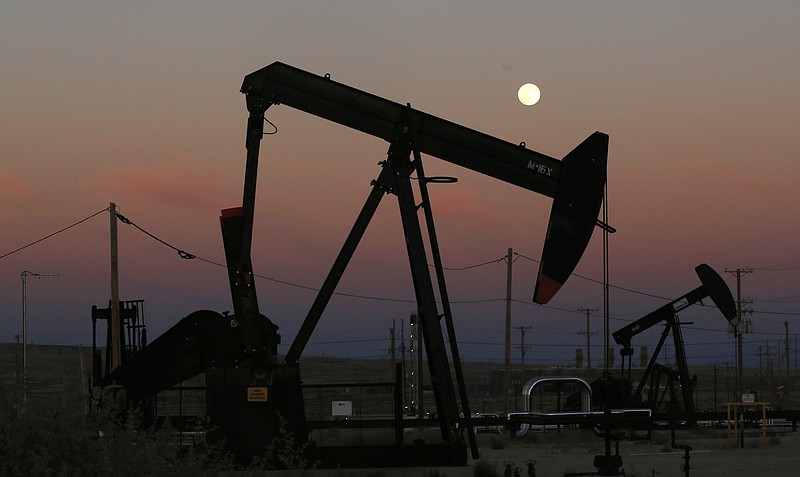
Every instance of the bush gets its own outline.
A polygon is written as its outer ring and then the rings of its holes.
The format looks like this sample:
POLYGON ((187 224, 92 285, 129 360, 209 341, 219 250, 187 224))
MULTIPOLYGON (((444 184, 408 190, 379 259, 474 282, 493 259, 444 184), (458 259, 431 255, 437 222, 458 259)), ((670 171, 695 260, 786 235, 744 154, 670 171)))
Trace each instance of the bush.
POLYGON ((287 428, 287 421, 278 413, 278 422, 279 426, 276 435, 263 453, 256 456, 251 463, 247 470, 254 471, 280 469, 288 469, 292 470, 303 469, 312 469, 316 467, 317 462, 309 461, 306 457, 305 453, 308 446, 307 442, 299 445, 295 441, 294 435, 287 428))
POLYGON ((496 464, 486 461, 482 460, 478 460, 475 465, 473 475, 475 477, 500 477, 500 473, 496 464))
POLYGON ((63 476, 136 477, 144 475, 153 476, 179 476, 190 475, 194 477, 215 476, 231 467, 231 458, 217 446, 181 446, 174 443, 171 429, 149 431, 140 429, 138 418, 135 413, 110 413, 87 416, 83 414, 81 402, 65 403, 57 405, 30 399, 22 406, 20 401, 0 395, 0 475, 11 477, 20 476, 63 476))

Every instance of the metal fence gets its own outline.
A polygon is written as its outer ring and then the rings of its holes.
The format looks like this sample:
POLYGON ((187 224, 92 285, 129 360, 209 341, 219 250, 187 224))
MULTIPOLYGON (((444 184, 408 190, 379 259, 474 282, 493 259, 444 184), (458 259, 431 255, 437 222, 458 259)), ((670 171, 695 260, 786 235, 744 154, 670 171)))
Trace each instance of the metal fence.
POLYGON ((343 383, 331 384, 304 385, 303 390, 306 418, 309 428, 309 438, 318 445, 327 446, 371 445, 390 445, 396 442, 395 423, 397 408, 395 383, 343 383))
MULTIPOLYGON (((310 439, 318 445, 327 446, 371 445, 390 445, 396 443, 397 396, 395 383, 362 383, 309 384, 303 386, 303 398, 310 439)), ((205 415, 206 393, 202 380, 195 379, 180 386, 157 393, 155 405, 156 417, 200 417, 205 415)))

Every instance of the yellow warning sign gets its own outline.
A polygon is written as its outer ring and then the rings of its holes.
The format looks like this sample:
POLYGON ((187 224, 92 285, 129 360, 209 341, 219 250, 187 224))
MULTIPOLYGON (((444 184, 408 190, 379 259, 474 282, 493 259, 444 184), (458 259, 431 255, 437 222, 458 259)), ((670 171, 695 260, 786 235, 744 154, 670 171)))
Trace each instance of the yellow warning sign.
POLYGON ((266 402, 268 399, 268 387, 248 387, 247 392, 247 402, 266 402))

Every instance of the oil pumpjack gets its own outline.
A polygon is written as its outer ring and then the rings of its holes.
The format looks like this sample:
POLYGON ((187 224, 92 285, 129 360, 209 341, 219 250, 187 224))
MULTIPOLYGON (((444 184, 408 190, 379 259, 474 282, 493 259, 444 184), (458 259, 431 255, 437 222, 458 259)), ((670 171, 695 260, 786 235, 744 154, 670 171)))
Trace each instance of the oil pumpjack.
MULTIPOLYGON (((623 362, 621 367, 622 373, 621 379, 617 381, 617 385, 628 387, 631 380, 631 362, 633 351, 631 344, 633 337, 659 324, 665 325, 662 334, 635 391, 631 394, 629 389, 616 389, 617 405, 628 406, 641 405, 642 393, 649 384, 651 395, 659 389, 662 376, 667 380, 667 387, 672 387, 672 381, 677 379, 677 383, 680 389, 682 408, 690 424, 694 421, 695 411, 693 392, 694 384, 689 372, 680 320, 677 313, 706 298, 710 298, 714 304, 730 323, 736 316, 736 306, 731 292, 724 280, 708 265, 703 263, 694 268, 702 284, 682 296, 612 333, 613 338, 621 347, 620 352, 623 362), (658 356, 670 334, 672 334, 677 371, 673 371, 657 363, 658 356), (625 363, 626 357, 628 362, 627 377, 625 373, 625 363)), ((660 400, 657 395, 648 396, 649 405, 657 405, 660 400)))
POLYGON ((388 100, 280 62, 276 62, 245 77, 241 90, 245 95, 249 117, 247 123, 244 188, 242 206, 223 210, 220 219, 234 314, 229 316, 206 310, 194 312, 98 381, 97 385, 124 387, 128 399, 141 403, 191 377, 205 373, 207 414, 214 430, 208 438, 223 439, 228 449, 251 454, 267 447, 280 430, 292 432, 296 443, 307 441, 299 359, 383 196, 390 194, 397 198, 417 302, 417 312, 424 342, 442 443, 363 450, 362 446, 349 454, 341 447, 332 452, 313 445, 306 449, 324 466, 348 466, 368 455, 377 456, 383 465, 462 465, 466 463, 465 429, 473 458, 479 458, 442 268, 426 183, 442 179, 425 176, 421 154, 426 154, 554 199, 532 301, 542 304, 552 299, 579 262, 595 227, 605 188, 608 136, 597 131, 560 160, 502 140, 388 100), (276 348, 281 339, 276 324, 259 312, 251 255, 259 151, 264 132, 265 112, 274 105, 288 106, 386 140, 390 146, 365 203, 287 354, 280 360, 276 348), (442 310, 437 302, 433 277, 427 262, 420 208, 423 212, 442 310), (415 204, 411 174, 416 174, 422 205, 415 204), (449 341, 446 345, 441 322, 446 326, 449 341), (447 358, 448 343, 453 363, 447 358))

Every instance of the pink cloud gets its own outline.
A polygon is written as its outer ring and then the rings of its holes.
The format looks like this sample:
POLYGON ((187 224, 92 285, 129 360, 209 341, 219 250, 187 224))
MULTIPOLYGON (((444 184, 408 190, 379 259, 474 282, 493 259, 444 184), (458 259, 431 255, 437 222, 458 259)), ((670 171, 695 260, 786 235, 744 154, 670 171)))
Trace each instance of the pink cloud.
POLYGON ((150 200, 157 203, 191 209, 219 209, 220 197, 232 196, 230 190, 222 185, 211 168, 200 168, 195 165, 189 165, 174 162, 150 167, 136 166, 116 169, 109 172, 107 186, 114 190, 132 194, 141 199, 150 200))
POLYGON ((478 197, 473 189, 451 187, 431 192, 431 200, 434 216, 438 219, 456 222, 472 223, 479 222, 491 216, 492 212, 485 202, 478 197))
POLYGON ((15 174, 7 172, 0 172, 0 198, 4 199, 9 199, 25 195, 30 191, 27 183, 26 183, 15 174))

